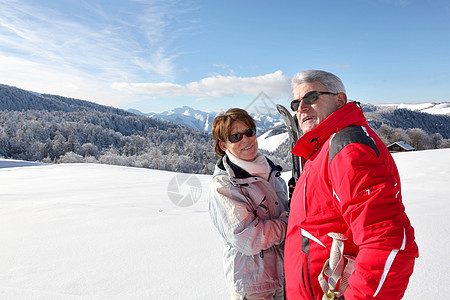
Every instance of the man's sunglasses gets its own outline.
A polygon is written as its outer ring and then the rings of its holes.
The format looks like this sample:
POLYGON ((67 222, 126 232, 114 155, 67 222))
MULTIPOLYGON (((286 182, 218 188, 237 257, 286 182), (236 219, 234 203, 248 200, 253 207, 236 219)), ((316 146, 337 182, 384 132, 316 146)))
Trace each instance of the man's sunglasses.
POLYGON ((233 134, 229 136, 228 137, 228 141, 232 142, 230 143, 235 143, 241 141, 244 135, 248 137, 251 137, 256 135, 256 129, 255 127, 251 127, 244 131, 239 133, 233 134))
POLYGON ((337 95, 337 93, 329 92, 322 92, 316 91, 313 91, 306 93, 302 99, 296 99, 291 102, 291 108, 293 111, 297 111, 300 105, 301 101, 302 101, 307 104, 311 104, 315 102, 319 97, 322 94, 326 94, 337 95))

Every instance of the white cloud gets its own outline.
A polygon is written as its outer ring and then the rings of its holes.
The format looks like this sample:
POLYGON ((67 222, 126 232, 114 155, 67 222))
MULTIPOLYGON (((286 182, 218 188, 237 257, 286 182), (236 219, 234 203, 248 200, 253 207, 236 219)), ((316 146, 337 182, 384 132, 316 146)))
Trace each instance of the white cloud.
POLYGON ((65 3, 65 10, 53 8, 52 3, 44 6, 38 2, 18 0, 0 0, 0 71, 0 83, 7 84, 34 91, 84 99, 107 105, 123 106, 130 102, 140 101, 139 96, 150 98, 160 96, 183 97, 187 96, 202 99, 233 97, 243 94, 256 96, 262 91, 273 97, 290 95, 290 79, 279 71, 260 76, 248 77, 238 77, 230 67, 224 64, 214 66, 226 69, 228 76, 214 75, 184 85, 172 83, 177 75, 175 61, 181 53, 171 50, 178 35, 193 29, 193 27, 178 28, 170 22, 177 18, 176 24, 190 24, 196 26, 193 22, 180 22, 179 18, 194 8, 176 1, 133 0, 111 12, 109 5, 102 6, 103 1, 77 1, 72 4, 65 3), (66 5, 76 5, 74 12, 66 5), (151 83, 137 83, 143 79, 151 83))
POLYGON ((80 74, 78 70, 74 69, 68 69, 62 70, 43 64, 20 58, 0 55, 0 64, 2 72, 0 72, 0 83, 14 86, 36 92, 54 94, 97 102, 101 104, 113 106, 121 106, 129 101, 126 94, 114 91, 109 84, 98 80, 93 76, 87 76, 84 74, 80 74))
MULTIPOLYGON (((181 10, 172 8, 176 4, 172 1, 157 2, 151 1, 133 1, 114 7, 114 11, 108 11, 110 4, 105 0, 106 5, 84 1, 75 2, 76 13, 71 11, 70 3, 61 4, 65 9, 53 9, 51 4, 43 6, 37 2, 14 0, 0 0, 0 57, 0 68, 3 74, 0 83, 13 84, 23 88, 52 86, 51 92, 74 96, 73 89, 64 90, 65 84, 57 86, 64 78, 71 78, 67 82, 78 82, 77 87, 82 90, 88 90, 92 86, 103 86, 110 89, 110 94, 118 92, 110 88, 113 82, 122 81, 135 81, 143 77, 152 80, 172 80, 175 76, 175 60, 178 54, 170 50, 172 42, 167 37, 167 31, 171 20, 178 14, 183 14, 181 10), (10 70, 10 74, 5 74, 6 69, 10 70)), ((90 92, 97 92, 95 88, 90 92)))
POLYGON ((184 96, 203 98, 210 98, 233 97, 239 94, 244 94, 256 96, 262 91, 273 96, 285 96, 291 94, 290 82, 290 78, 284 74, 280 70, 275 72, 260 76, 250 77, 224 76, 214 76, 205 78, 195 82, 191 82, 185 85, 174 84, 169 82, 153 83, 129 83, 123 82, 114 84, 113 87, 118 90, 133 92, 150 95, 169 96, 177 97, 184 96))
POLYGON ((121 76, 118 71, 127 73, 132 77, 139 72, 146 72, 155 78, 171 78, 174 72, 173 61, 175 55, 169 54, 162 39, 166 25, 157 9, 147 8, 139 12, 129 10, 121 13, 126 14, 131 14, 131 20, 137 20, 131 23, 119 17, 113 17, 99 7, 86 7, 86 20, 72 19, 68 11, 57 11, 16 1, 10 2, 0 2, 1 17, 0 22, 3 26, 0 30, 0 36, 4 45, 9 48, 9 55, 13 54, 49 64, 63 64, 78 68, 86 72, 95 72, 107 78, 116 78, 121 76), (143 12, 146 19, 157 20, 153 22, 140 22, 143 18, 143 12), (140 61, 148 61, 145 69, 140 61))

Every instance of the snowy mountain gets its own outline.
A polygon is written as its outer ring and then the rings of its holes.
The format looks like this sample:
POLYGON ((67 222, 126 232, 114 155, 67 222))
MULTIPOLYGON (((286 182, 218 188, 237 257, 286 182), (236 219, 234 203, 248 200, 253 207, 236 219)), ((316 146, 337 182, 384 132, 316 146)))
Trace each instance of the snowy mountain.
MULTIPOLYGON (((144 115, 158 119, 172 122, 183 125, 206 132, 211 132, 212 121, 219 112, 208 112, 194 109, 188 106, 185 106, 160 113, 143 113, 137 110, 132 109, 127 111, 144 115)), ((282 118, 278 113, 272 112, 273 113, 250 112, 256 123, 259 131, 263 132, 277 126, 282 124, 282 118)))
POLYGON ((184 107, 177 108, 167 111, 160 113, 151 113, 146 115, 153 118, 176 123, 192 128, 207 132, 211 132, 212 122, 217 113, 213 112, 208 112, 197 110, 187 106, 182 106, 184 107))
POLYGON ((448 101, 446 102, 431 102, 427 103, 411 104, 377 104, 380 106, 394 107, 396 108, 403 109, 407 109, 419 112, 421 112, 438 115, 450 115, 450 102, 448 101))
MULTIPOLYGON (((444 139, 450 138, 450 102, 441 102, 439 103, 413 104, 362 104, 363 111, 369 121, 369 125, 375 129, 377 129, 384 124, 394 128, 401 128, 405 130, 411 128, 420 128, 430 135, 440 133, 444 139)), ((210 132, 212 121, 217 113, 206 112, 194 109, 185 105, 184 107, 175 109, 158 114, 154 113, 144 115, 159 119, 173 122, 193 128, 210 132)), ((255 119, 260 134, 277 127, 284 126, 283 120, 274 107, 265 113, 260 111, 256 112, 249 111, 251 116, 255 119)), ((139 112, 135 110, 128 111, 139 112)))
MULTIPOLYGON (((0 198, 3 206, 0 212, 0 266, 0 298, 14 300, 133 299, 230 299, 223 272, 222 257, 223 245, 209 217, 206 196, 212 175, 195 175, 145 169, 94 164, 34 164, 0 159, 0 198), (177 195, 196 200, 188 207, 177 205, 172 195, 177 195)), ((448 238, 450 179, 450 169, 442 166, 450 166, 450 149, 442 149, 393 154, 401 176, 404 204, 415 231, 420 253, 404 299, 445 299, 448 292, 445 283, 450 263, 447 259, 450 242, 448 238)), ((289 172, 281 175, 289 179, 289 172)))
MULTIPOLYGON (((53 95, 40 94, 0 84, 0 156, 26 160, 52 162, 101 162, 129 166, 135 166, 193 173, 208 173, 213 169, 215 158, 212 145, 211 129, 212 121, 218 112, 205 112, 186 106, 157 114, 144 114, 136 110, 127 111, 82 100, 53 95)), ((380 135, 385 143, 404 141, 411 144, 416 150, 450 147, 450 116, 444 114, 449 103, 443 102, 432 106, 428 105, 363 105, 363 110, 372 127, 381 131, 380 135), (425 113, 421 111, 429 111, 437 114, 425 113)), ((253 117, 257 124, 260 148, 276 152, 272 154, 287 165, 286 154, 291 150, 286 142, 285 128, 281 118, 270 99, 262 95, 251 102, 247 109, 253 117)))
POLYGON ((101 113, 110 113, 125 116, 131 116, 131 113, 118 108, 98 104, 89 101, 65 97, 56 95, 42 94, 25 90, 11 86, 0 84, 0 110, 15 111, 25 111, 29 110, 50 111, 70 112, 85 111, 93 111, 101 113))
MULTIPOLYGON (((402 138, 408 140, 409 136, 405 136, 407 129, 418 128, 430 136, 439 133, 441 138, 446 139, 450 139, 450 115, 447 114, 450 102, 440 102, 442 103, 414 104, 391 104, 387 105, 383 104, 377 105, 367 104, 363 104, 362 108, 372 128, 377 129, 384 125, 394 128, 400 128, 396 131, 403 130, 403 134, 402 138)), ((255 120, 259 129, 258 136, 259 148, 269 151, 288 152, 287 146, 281 150, 278 149, 288 138, 283 120, 279 114, 272 109, 265 112, 261 109, 250 113, 255 120)), ((175 109, 158 114, 153 113, 147 115, 154 118, 173 122, 208 132, 210 132, 212 121, 217 113, 205 112, 185 106, 184 107, 175 109)), ((395 138, 387 136, 386 138, 395 139, 395 138)), ((389 140, 388 143, 393 142, 389 140)))
MULTIPOLYGON (((265 150, 272 152, 276 150, 288 137, 281 115, 277 113, 272 113, 250 112, 250 114, 255 120, 258 130, 258 140, 259 148, 265 150)), ((137 110, 128 110, 128 111, 161 120, 172 122, 192 128, 210 133, 213 120, 218 113, 216 112, 208 112, 197 110, 187 106, 177 108, 161 113, 153 113, 145 114, 137 110)))

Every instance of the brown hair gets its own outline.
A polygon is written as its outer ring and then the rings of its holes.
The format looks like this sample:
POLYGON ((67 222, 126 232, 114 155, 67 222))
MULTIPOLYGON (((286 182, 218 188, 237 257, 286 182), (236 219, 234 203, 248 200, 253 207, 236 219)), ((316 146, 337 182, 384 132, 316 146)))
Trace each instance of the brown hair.
POLYGON ((230 134, 232 129, 232 125, 237 121, 244 123, 247 127, 256 127, 254 119, 244 110, 239 108, 232 108, 223 113, 218 114, 213 121, 212 128, 212 134, 215 141, 215 151, 219 157, 223 157, 226 153, 220 148, 219 141, 226 142, 228 137, 230 134))

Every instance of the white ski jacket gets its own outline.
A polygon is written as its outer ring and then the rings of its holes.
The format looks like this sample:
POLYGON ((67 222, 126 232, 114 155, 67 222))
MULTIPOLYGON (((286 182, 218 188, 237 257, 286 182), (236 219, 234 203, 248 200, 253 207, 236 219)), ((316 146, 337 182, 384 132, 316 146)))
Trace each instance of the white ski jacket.
POLYGON ((240 293, 253 293, 273 290, 283 287, 284 281, 283 258, 283 246, 287 224, 288 198, 286 184, 280 176, 281 167, 268 160, 270 171, 268 180, 253 176, 235 164, 225 155, 216 166, 208 196, 210 216, 224 243, 224 261, 225 275, 230 289, 240 293))

